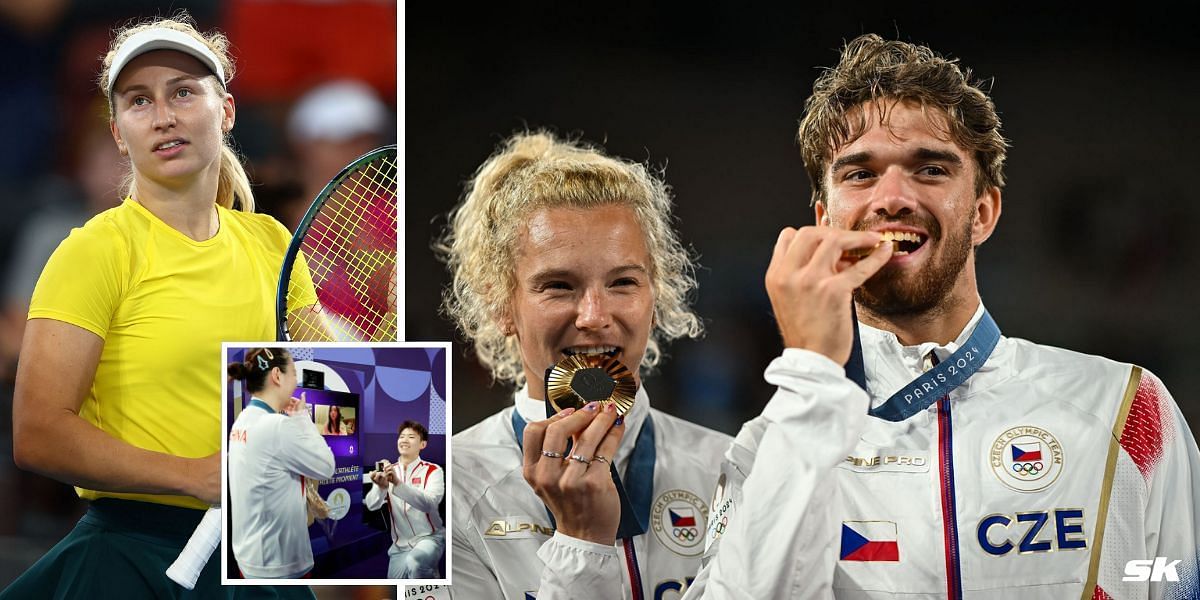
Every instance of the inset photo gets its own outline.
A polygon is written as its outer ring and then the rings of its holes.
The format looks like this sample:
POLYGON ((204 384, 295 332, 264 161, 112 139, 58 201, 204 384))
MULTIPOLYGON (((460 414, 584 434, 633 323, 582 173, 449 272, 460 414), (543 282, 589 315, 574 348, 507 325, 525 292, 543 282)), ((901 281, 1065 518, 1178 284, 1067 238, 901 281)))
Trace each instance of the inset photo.
POLYGON ((450 364, 448 342, 312 343, 225 343, 222 350, 226 395, 224 422, 222 581, 227 584, 285 584, 448 583, 449 553, 447 532, 450 478, 445 466, 449 464, 450 364))

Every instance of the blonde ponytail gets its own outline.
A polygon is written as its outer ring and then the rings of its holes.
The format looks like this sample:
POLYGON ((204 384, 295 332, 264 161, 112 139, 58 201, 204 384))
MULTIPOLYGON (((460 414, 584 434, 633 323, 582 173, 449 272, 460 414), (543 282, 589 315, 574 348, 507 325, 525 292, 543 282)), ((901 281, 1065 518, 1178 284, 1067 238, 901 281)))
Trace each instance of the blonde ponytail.
POLYGON ((216 203, 228 209, 239 209, 246 212, 254 212, 255 204, 248 176, 239 157, 232 149, 226 140, 222 145, 216 203), (235 200, 241 201, 235 205, 235 200))
MULTIPOLYGON (((240 159, 226 140, 222 143, 216 200, 217 204, 227 209, 254 212, 255 204, 248 176, 240 159)), ((126 191, 125 196, 137 199, 136 182, 131 170, 124 176, 123 185, 126 191)))

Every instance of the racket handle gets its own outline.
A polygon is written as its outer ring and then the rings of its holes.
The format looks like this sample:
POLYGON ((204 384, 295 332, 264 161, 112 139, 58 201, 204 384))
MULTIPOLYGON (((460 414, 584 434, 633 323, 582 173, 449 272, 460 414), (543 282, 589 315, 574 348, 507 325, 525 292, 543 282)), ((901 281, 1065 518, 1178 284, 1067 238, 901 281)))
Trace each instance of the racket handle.
POLYGON ((220 540, 222 512, 218 506, 207 511, 178 557, 166 571, 168 577, 183 587, 189 590, 193 589, 199 576, 220 540))

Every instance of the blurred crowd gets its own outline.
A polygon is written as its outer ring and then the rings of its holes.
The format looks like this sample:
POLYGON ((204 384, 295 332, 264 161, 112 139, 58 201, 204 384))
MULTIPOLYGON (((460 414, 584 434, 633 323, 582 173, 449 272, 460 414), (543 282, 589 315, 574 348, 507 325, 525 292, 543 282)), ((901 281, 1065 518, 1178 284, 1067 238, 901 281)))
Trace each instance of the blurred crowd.
POLYGON ((0 589, 71 528, 85 507, 70 487, 15 468, 11 457, 12 403, 14 375, 31 294, 44 263, 63 238, 94 215, 121 203, 127 166, 111 137, 106 102, 97 87, 97 75, 112 29, 129 21, 186 10, 203 32, 217 27, 229 37, 237 70, 230 86, 237 108, 234 143, 245 158, 260 212, 269 212, 293 231, 313 198, 343 166, 372 148, 395 142, 397 71, 396 2, 385 0, 241 0, 182 2, 56 0, 0 1, 0 69, 6 89, 0 97, 0 127, 6 142, 0 145, 0 192, 6 213, 0 227, 0 433, 0 514, 0 589))

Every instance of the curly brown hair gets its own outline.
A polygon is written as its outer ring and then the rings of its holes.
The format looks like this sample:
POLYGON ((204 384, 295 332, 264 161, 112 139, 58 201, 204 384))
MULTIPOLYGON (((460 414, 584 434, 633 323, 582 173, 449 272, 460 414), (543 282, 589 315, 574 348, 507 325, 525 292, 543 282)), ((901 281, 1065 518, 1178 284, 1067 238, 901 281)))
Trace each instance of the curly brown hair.
POLYGON ((824 176, 835 151, 860 137, 867 128, 869 111, 862 107, 875 101, 880 126, 886 123, 887 107, 899 102, 917 102, 930 118, 930 123, 950 141, 973 154, 977 164, 976 196, 991 187, 1002 188, 1004 184, 1003 169, 1008 143, 1001 134, 1001 123, 991 99, 983 89, 991 85, 981 81, 971 82, 971 69, 959 67, 957 59, 944 58, 927 47, 899 41, 886 40, 875 34, 864 34, 847 43, 836 66, 825 70, 815 81, 812 94, 805 103, 805 113, 800 123, 797 138, 812 187, 812 201, 825 203, 827 199, 824 176))

